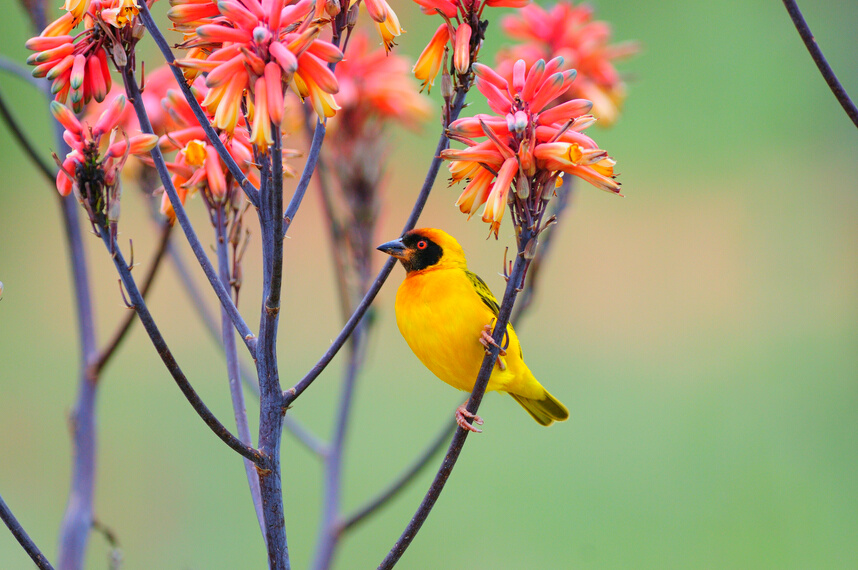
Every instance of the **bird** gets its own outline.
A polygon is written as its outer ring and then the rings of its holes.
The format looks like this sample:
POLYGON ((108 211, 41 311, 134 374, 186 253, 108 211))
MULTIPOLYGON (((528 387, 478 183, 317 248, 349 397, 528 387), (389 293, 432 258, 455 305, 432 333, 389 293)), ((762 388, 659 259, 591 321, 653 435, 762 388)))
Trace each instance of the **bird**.
MULTIPOLYGON (((395 304, 396 323, 407 344, 423 364, 442 381, 462 391, 472 392, 485 353, 491 345, 498 346, 490 336, 491 327, 499 313, 499 304, 487 284, 467 267, 464 251, 454 237, 435 227, 409 230, 402 237, 379 245, 377 249, 398 259, 407 274, 397 292, 395 304)), ((492 371, 486 390, 506 392, 528 412, 535 421, 544 426, 568 419, 568 409, 539 383, 525 363, 518 338, 512 326, 508 324, 499 356, 492 371)), ((474 433, 481 431, 471 424, 483 425, 483 420, 466 409, 467 401, 456 410, 457 425, 474 433)))

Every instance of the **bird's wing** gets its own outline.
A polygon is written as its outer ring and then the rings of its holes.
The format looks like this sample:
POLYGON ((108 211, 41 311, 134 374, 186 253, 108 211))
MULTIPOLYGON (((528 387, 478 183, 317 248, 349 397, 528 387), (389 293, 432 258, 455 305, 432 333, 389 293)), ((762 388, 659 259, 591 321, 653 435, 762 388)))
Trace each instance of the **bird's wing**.
POLYGON ((482 301, 492 312, 497 317, 499 314, 499 304, 488 286, 479 276, 472 272, 465 270, 465 274, 476 292, 482 301))

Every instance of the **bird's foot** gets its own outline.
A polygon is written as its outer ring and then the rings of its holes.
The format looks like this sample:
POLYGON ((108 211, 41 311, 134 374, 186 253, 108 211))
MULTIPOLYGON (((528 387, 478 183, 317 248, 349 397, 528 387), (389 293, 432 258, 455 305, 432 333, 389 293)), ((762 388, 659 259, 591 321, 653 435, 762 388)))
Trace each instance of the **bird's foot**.
POLYGON ((467 421, 468 419, 472 420, 472 424, 483 425, 484 422, 480 416, 470 413, 466 408, 467 401, 456 409, 456 421, 459 427, 472 432, 481 433, 482 431, 467 421))
POLYGON ((499 356, 506 356, 506 352, 504 348, 503 348, 495 342, 491 334, 492 330, 492 325, 487 323, 484 327, 479 339, 479 342, 484 346, 486 353, 490 353, 490 346, 498 347, 499 352, 499 356))

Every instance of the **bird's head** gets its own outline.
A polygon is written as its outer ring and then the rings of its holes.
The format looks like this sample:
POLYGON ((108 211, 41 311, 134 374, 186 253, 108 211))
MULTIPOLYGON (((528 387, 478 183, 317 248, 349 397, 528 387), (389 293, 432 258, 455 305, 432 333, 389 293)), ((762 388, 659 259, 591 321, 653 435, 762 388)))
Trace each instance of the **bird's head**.
POLYGON ((401 238, 381 244, 377 249, 400 260, 407 273, 432 269, 453 268, 466 268, 466 262, 463 250, 454 238, 442 230, 431 228, 421 228, 406 232, 401 238))

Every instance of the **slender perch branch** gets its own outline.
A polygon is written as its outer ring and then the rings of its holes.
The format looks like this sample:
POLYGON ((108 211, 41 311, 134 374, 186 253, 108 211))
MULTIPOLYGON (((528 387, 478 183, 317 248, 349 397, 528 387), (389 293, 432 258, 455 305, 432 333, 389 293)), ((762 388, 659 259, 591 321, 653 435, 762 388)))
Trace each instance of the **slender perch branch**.
MULTIPOLYGON (((517 295, 524 280, 528 262, 523 255, 524 248, 533 236, 533 232, 525 227, 520 230, 518 253, 512 272, 509 277, 501 306, 492 335, 496 345, 490 345, 488 352, 484 358, 467 406, 468 413, 476 415, 493 369, 499 352, 498 346, 502 343, 517 295)), ((468 435, 469 431, 460 427, 456 431, 443 462, 434 480, 417 511, 389 553, 378 567, 379 570, 388 570, 394 567, 421 528, 443 489, 457 461, 468 435)))
POLYGON ((283 235, 287 232, 302 202, 304 196, 308 187, 320 155, 320 150, 326 134, 326 125, 321 121, 317 121, 314 132, 308 157, 297 187, 284 214, 283 227, 283 235))
POLYGON ((230 154, 209 122, 204 112, 190 90, 181 71, 175 63, 175 58, 165 38, 153 20, 146 2, 138 3, 140 16, 147 30, 162 53, 195 116, 206 135, 215 148, 219 156, 253 205, 259 208, 259 192, 247 178, 230 154))
MULTIPOLYGON (((232 321, 245 343, 251 355, 255 357, 256 347, 256 339, 236 307, 229 293, 223 285, 196 234, 172 182, 160 149, 156 145, 150 153, 159 176, 172 205, 178 221, 198 261, 222 305, 229 314, 232 321)), ((154 133, 142 100, 139 88, 129 63, 122 71, 128 99, 133 105, 143 133, 154 133)), ((145 2, 141 2, 141 16, 145 7, 145 2)))
POLYGON ((43 570, 53 570, 53 567, 45 557, 20 524, 0 495, 0 516, 15 538, 37 566, 39 568, 43 570))
POLYGON ((130 270, 118 246, 115 241, 111 242, 108 232, 102 228, 102 239, 109 252, 113 250, 113 261, 128 294, 129 300, 162 360, 173 378, 193 408, 210 429, 229 447, 244 457, 257 464, 262 463, 262 456, 259 451, 243 443, 228 430, 214 415, 202 401, 181 370, 154 321, 131 274, 130 270))
POLYGON ((800 36, 827 84, 855 126, 858 127, 858 110, 837 78, 818 45, 797 4, 794 0, 782 0, 800 36))

